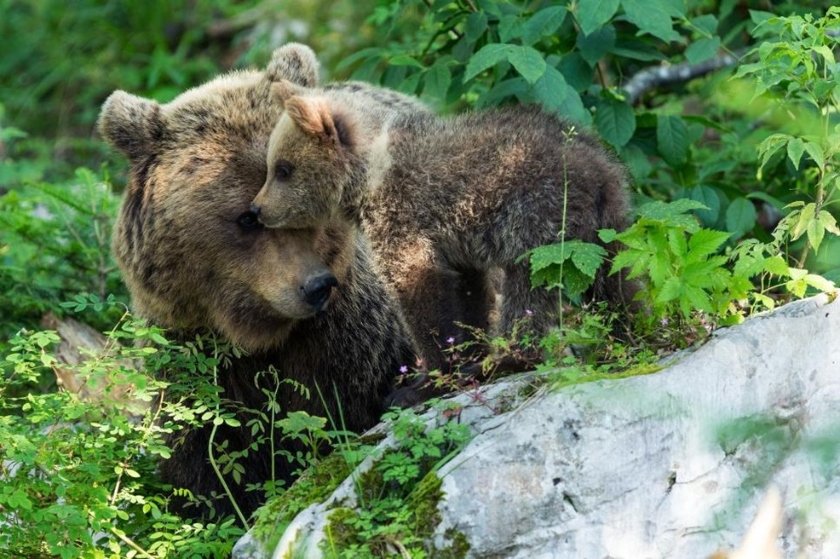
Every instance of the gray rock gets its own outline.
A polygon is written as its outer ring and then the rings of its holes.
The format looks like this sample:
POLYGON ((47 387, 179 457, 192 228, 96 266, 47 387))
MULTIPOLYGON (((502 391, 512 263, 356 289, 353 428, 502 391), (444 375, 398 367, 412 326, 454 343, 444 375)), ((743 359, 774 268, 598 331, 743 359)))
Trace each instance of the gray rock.
MULTIPOLYGON (((821 296, 791 304, 715 334, 707 344, 656 374, 576 385, 555 391, 543 390, 499 415, 489 412, 494 403, 516 399, 526 381, 515 380, 488 387, 479 406, 469 395, 458 398, 465 407, 462 417, 477 433, 468 446, 439 472, 445 497, 439 506, 442 516, 433 544, 442 549, 453 530, 463 534, 470 545, 469 558, 705 558, 719 548, 734 548, 745 532, 768 485, 782 489, 785 522, 778 543, 784 557, 840 558, 840 342, 840 302, 821 296)), ((273 557, 278 558, 306 543, 304 557, 320 557, 318 546, 328 509, 337 502, 353 505, 352 486, 343 486, 325 503, 308 508, 293 523, 273 557)))

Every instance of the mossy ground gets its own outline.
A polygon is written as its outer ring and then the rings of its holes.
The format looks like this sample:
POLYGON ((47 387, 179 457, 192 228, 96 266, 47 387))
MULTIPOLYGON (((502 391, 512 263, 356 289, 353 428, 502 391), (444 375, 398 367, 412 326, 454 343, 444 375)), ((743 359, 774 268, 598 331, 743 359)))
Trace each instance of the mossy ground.
POLYGON ((352 471, 347 460, 338 452, 334 452, 307 469, 287 490, 271 499, 258 511, 253 529, 255 538, 264 545, 264 549, 273 550, 286 528, 296 515, 310 505, 324 501, 352 471))

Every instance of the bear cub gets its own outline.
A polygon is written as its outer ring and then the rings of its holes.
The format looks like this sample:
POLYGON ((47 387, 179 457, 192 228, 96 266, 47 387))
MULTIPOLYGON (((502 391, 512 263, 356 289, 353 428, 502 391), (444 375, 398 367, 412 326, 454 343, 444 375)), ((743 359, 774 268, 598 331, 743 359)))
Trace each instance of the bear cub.
MULTIPOLYGON (((558 294, 531 288, 528 263, 519 258, 532 248, 566 238, 598 243, 598 228, 624 229, 628 210, 625 169, 596 140, 555 116, 534 107, 519 106, 444 118, 425 112, 371 112, 365 99, 346 91, 308 88, 284 80, 273 87, 285 110, 269 140, 266 180, 252 207, 266 227, 312 227, 338 217, 362 224, 371 241, 388 283, 396 292, 414 336, 430 367, 444 367, 447 358, 440 348, 465 336, 454 322, 473 313, 470 324, 488 323, 487 276, 495 270, 503 270, 500 330, 509 334, 515 323, 528 314, 534 334, 542 334, 557 321, 558 294)), ((590 296, 619 305, 629 304, 634 289, 621 276, 599 276, 590 296)))

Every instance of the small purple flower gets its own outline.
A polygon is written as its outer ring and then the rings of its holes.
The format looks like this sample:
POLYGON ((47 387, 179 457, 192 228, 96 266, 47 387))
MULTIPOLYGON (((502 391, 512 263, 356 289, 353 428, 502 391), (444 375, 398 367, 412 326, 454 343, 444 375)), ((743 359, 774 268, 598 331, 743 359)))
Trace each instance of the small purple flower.
POLYGON ((529 317, 533 316, 534 313, 533 312, 531 309, 526 309, 525 311, 525 315, 529 317))
POLYGON ((454 337, 451 336, 446 339, 446 342, 450 345, 454 344, 455 340, 454 337))
POLYGON ((406 374, 408 371, 408 366, 406 365, 402 365, 401 367, 400 365, 399 372, 402 374, 406 374))

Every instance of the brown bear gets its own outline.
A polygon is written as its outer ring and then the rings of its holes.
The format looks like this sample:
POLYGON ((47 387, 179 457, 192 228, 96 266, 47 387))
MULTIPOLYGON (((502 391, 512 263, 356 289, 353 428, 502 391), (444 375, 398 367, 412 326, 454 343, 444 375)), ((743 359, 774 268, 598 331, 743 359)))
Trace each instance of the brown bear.
MULTIPOLYGON (((565 238, 597 243, 598 228, 624 229, 628 207, 625 170, 595 139, 539 108, 520 106, 443 118, 426 112, 398 111, 383 121, 378 112, 371 117, 368 100, 349 91, 306 88, 284 81, 274 88, 286 108, 269 141, 266 182, 254 201, 254 210, 267 227, 313 227, 342 215, 365 227, 390 285, 394 287, 423 356, 438 356, 429 366, 443 366, 446 358, 439 350, 462 336, 454 322, 466 313, 465 301, 475 313, 486 313, 485 276, 493 269, 503 270, 500 328, 507 333, 528 314, 534 333, 541 334, 557 321, 558 294, 531 287, 528 263, 520 259, 529 249, 557 241, 565 222, 565 238), (463 296, 465 280, 474 287, 472 302, 463 296)), ((600 275, 593 290, 593 296, 615 303, 629 302, 633 288, 617 276, 600 275)))
MULTIPOLYGON (((273 366, 283 376, 309 388, 313 396, 307 400, 287 382, 279 385, 279 403, 285 411, 301 410, 342 421, 337 427, 359 432, 377 423, 398 370, 415 362, 413 343, 399 308, 377 275, 366 239, 347 220, 326 220, 308 229, 265 229, 249 208, 264 179, 268 137, 283 109, 271 94, 271 82, 284 78, 305 86, 317 81, 317 62, 311 50, 298 44, 277 49, 266 71, 235 71, 182 94, 166 105, 118 91, 106 100, 97 125, 103 137, 130 160, 130 175, 113 237, 113 249, 139 315, 188 337, 193 331, 211 329, 247 350, 247 356, 232 361, 219 372, 224 397, 250 408, 261 408, 266 400, 254 381, 255 373, 273 366), (327 400, 326 409, 317 395, 316 385, 327 400)), ((162 467, 163 479, 200 495, 220 494, 220 484, 208 461, 209 427, 177 434, 179 445, 162 467)), ((245 485, 269 480, 272 456, 263 449, 248 454, 241 484, 234 485, 238 504, 248 514, 261 503, 258 493, 244 491, 245 485)), ((251 440, 250 429, 223 427, 216 439, 227 439, 231 452, 249 447, 251 440)), ((275 468, 283 478, 290 478, 290 466, 279 458, 275 468)), ((231 510, 227 499, 217 500, 215 510, 224 514, 231 510)), ((365 95, 363 85, 348 85, 357 95, 365 95)), ((412 102, 395 93, 393 103, 412 102)), ((375 91, 370 96, 378 98, 385 94, 375 91)))

